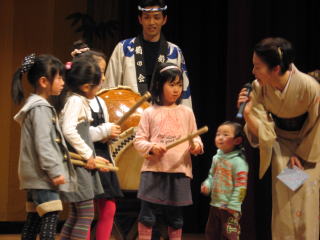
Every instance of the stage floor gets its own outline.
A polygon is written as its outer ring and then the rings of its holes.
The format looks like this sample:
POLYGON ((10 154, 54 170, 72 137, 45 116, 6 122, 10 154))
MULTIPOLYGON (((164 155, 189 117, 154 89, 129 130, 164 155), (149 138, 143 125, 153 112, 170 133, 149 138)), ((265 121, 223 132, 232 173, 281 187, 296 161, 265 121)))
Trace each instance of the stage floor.
MULTIPOLYGON (((203 240, 205 239, 203 234, 183 234, 182 240, 203 240)), ((20 240, 20 235, 14 234, 0 234, 0 240, 20 240)), ((112 236, 110 240, 117 240, 114 238, 112 236)), ((55 238, 58 240, 58 236, 55 238)))

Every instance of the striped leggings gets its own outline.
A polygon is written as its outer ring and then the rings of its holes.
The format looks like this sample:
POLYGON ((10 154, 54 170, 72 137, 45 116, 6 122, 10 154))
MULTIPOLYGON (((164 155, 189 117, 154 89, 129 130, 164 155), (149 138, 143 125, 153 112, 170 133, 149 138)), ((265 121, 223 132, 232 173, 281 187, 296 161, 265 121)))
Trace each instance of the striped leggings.
POLYGON ((84 201, 75 203, 71 203, 69 206, 69 214, 67 219, 61 231, 60 238, 62 240, 85 240, 90 233, 89 229, 94 218, 94 207, 93 200, 87 200, 89 201, 84 201))

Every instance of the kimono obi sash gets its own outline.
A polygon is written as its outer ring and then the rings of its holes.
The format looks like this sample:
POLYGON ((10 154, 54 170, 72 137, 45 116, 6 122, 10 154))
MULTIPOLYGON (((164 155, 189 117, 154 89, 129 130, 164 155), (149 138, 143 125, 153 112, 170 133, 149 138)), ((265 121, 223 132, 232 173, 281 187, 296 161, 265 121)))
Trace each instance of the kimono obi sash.
POLYGON ((279 128, 283 130, 290 131, 297 131, 301 130, 306 119, 308 115, 308 112, 305 113, 299 116, 292 118, 281 118, 277 116, 272 113, 271 114, 275 123, 275 125, 279 128))

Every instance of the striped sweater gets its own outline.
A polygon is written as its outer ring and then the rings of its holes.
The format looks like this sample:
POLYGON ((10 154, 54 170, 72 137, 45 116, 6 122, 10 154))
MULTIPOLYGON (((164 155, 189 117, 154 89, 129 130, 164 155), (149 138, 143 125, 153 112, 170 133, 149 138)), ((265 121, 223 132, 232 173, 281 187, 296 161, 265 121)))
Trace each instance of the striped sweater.
POLYGON ((211 196, 211 200, 210 205, 221 208, 226 208, 234 210, 241 212, 241 205, 246 194, 248 171, 248 165, 245 159, 240 150, 236 150, 229 153, 225 154, 220 150, 218 150, 216 155, 213 158, 212 163, 207 179, 202 183, 210 190, 211 196))

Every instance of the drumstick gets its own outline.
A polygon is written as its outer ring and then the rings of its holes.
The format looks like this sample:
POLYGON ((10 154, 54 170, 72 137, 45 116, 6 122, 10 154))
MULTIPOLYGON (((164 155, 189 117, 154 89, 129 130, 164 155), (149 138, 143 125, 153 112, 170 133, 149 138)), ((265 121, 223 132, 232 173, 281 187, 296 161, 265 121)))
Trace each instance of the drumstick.
MULTIPOLYGON (((69 152, 71 158, 77 160, 85 161, 85 159, 78 154, 73 152, 69 152)), ((95 162, 97 163, 104 164, 108 164, 103 161, 99 159, 95 159, 95 162)))
POLYGON ((167 145, 166 148, 167 150, 176 146, 184 142, 190 140, 188 141, 192 141, 192 139, 202 134, 207 132, 209 127, 205 126, 195 132, 191 134, 172 143, 167 145))
MULTIPOLYGON (((118 167, 113 166, 105 164, 102 164, 96 163, 96 167, 99 168, 106 168, 110 170, 111 171, 117 171, 119 170, 118 167)), ((84 167, 87 164, 84 161, 75 159, 71 159, 71 163, 75 165, 84 167)))
MULTIPOLYGON (((190 145, 193 146, 194 146, 192 139, 202 134, 207 132, 209 127, 205 126, 195 132, 186 136, 186 137, 180 139, 170 144, 166 145, 166 148, 167 150, 176 146, 186 141, 190 141, 190 145)), ((148 154, 151 155, 154 153, 150 152, 143 157, 147 158, 148 154)))
MULTIPOLYGON (((118 171, 118 167, 116 167, 109 163, 107 163, 99 159, 95 159, 95 163, 98 169, 99 168, 106 168, 110 170, 111 171, 118 171)), ((71 157, 71 162, 76 165, 83 166, 85 166, 85 163, 83 158, 78 154, 71 152, 69 152, 69 153, 71 157)))
POLYGON ((147 100, 151 97, 151 96, 150 92, 146 92, 135 104, 135 105, 130 108, 129 111, 124 114, 115 124, 120 125, 137 109, 139 107, 147 100))

